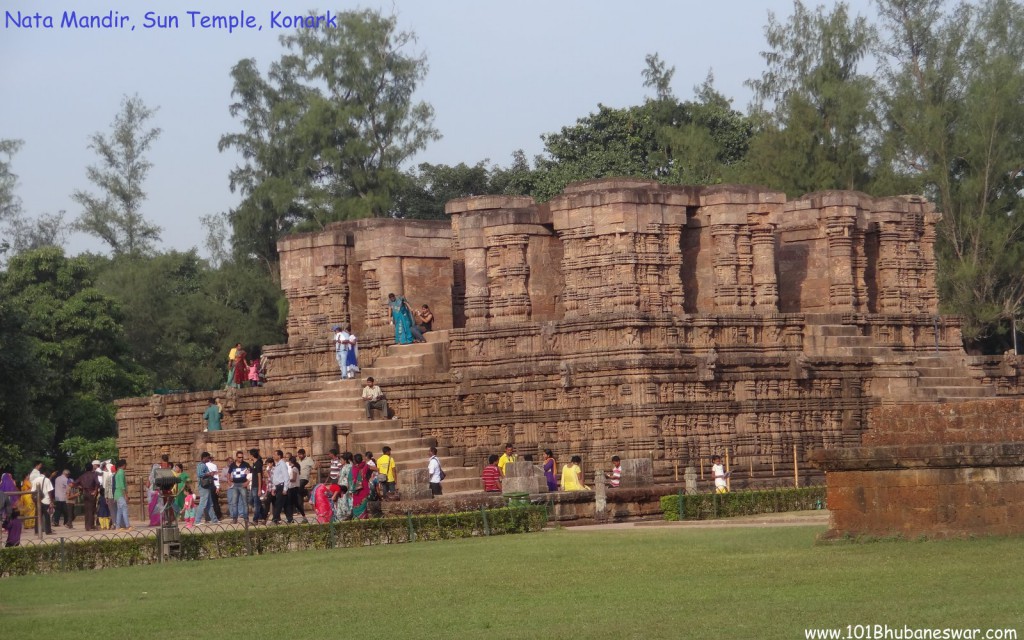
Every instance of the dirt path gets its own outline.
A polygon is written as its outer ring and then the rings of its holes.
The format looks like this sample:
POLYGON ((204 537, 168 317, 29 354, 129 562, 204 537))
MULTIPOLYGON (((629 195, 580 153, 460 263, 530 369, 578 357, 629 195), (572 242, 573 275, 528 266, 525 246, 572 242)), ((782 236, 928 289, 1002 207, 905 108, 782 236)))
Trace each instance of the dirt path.
POLYGON ((827 526, 829 522, 829 512, 825 510, 804 511, 746 516, 725 519, 692 521, 671 521, 657 520, 575 526, 566 527, 565 530, 573 532, 583 532, 625 530, 633 531, 644 528, 661 527, 701 529, 745 528, 804 526, 827 526))

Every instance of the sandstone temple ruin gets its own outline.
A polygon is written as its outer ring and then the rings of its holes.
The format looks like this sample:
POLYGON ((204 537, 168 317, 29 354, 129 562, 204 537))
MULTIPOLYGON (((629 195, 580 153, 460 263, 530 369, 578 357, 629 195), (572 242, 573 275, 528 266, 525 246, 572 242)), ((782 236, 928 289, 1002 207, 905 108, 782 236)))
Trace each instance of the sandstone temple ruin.
POLYGON ((401 465, 425 465, 425 447, 436 441, 444 456, 451 490, 479 488, 479 468, 508 441, 524 455, 551 448, 559 459, 581 454, 588 474, 612 456, 652 458, 657 481, 674 481, 686 465, 705 469, 711 453, 729 454, 736 484, 792 483, 794 455, 803 474, 815 472, 803 464, 808 451, 859 445, 877 407, 1023 394, 1015 357, 969 357, 963 352, 958 320, 938 315, 934 242, 938 212, 919 197, 874 198, 855 192, 821 192, 789 200, 781 193, 750 186, 670 187, 636 179, 577 183, 544 204, 527 197, 485 196, 451 201, 442 221, 371 219, 332 224, 322 232, 290 236, 279 243, 282 285, 290 305, 287 344, 263 347, 271 363, 266 387, 223 391, 225 431, 206 434, 200 418, 208 393, 130 399, 119 402, 119 447, 137 475, 161 452, 190 461, 203 448, 220 460, 236 448, 305 448, 320 460, 333 445, 357 451, 391 444, 401 465), (399 421, 365 420, 357 381, 339 381, 329 328, 348 323, 359 338, 362 370, 382 383, 399 421), (384 302, 389 291, 405 295, 413 306, 428 303, 437 316, 428 343, 396 347, 384 302))

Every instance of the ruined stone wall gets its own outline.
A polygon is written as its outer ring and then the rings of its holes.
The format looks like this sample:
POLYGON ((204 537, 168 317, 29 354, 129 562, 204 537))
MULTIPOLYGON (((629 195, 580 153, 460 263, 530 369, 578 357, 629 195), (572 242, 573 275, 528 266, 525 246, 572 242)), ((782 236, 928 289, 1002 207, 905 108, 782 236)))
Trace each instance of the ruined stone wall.
POLYGON ((813 452, 812 460, 827 472, 828 506, 831 512, 831 536, 851 535, 929 537, 1024 534, 1024 399, 995 399, 946 404, 886 406, 872 410, 869 430, 864 433, 863 446, 813 452))
POLYGON ((886 406, 874 409, 871 416, 872 428, 865 433, 862 441, 865 446, 892 446, 913 445, 1024 442, 1024 399, 993 399, 988 400, 947 404, 886 406))

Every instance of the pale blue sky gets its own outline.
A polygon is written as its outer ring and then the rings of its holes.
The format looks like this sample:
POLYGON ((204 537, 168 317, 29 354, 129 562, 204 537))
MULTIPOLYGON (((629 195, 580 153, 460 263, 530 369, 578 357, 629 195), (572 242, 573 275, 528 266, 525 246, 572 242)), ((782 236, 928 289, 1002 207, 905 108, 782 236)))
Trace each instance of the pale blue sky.
MULTIPOLYGON (((6 88, 0 104, 0 138, 20 138, 26 143, 13 162, 20 179, 19 193, 28 214, 66 210, 70 219, 81 213, 69 195, 76 189, 90 189, 84 170, 96 157, 87 147, 90 133, 107 131, 124 94, 138 93, 148 105, 161 108, 153 122, 164 130, 148 156, 154 165, 148 181, 147 217, 163 227, 163 247, 185 249, 203 244, 200 215, 230 210, 239 200, 228 188, 228 173, 237 161, 235 154, 217 152, 218 137, 239 127, 226 111, 231 101, 229 70, 240 58, 255 57, 263 68, 282 53, 274 30, 231 33, 189 28, 187 10, 229 14, 245 10, 267 24, 270 10, 302 14, 311 4, 288 1, 207 0, 193 4, 181 1, 2 0, 0 11, 52 14, 58 23, 62 11, 128 15, 139 28, 134 31, 26 30, 0 24, 0 85, 6 88), (182 17, 180 30, 142 30, 143 14, 149 10, 182 17)), ((506 166, 514 149, 523 148, 530 157, 542 150, 540 134, 556 130, 595 110, 599 103, 617 107, 641 103, 645 94, 641 76, 645 54, 656 52, 675 69, 674 92, 684 100, 712 69, 719 89, 745 111, 750 94, 742 82, 761 73, 767 12, 789 15, 793 1, 560 0, 504 2, 489 0, 396 0, 392 2, 335 3, 329 10, 370 7, 398 13, 400 27, 418 34, 417 49, 427 53, 430 71, 417 96, 433 105, 442 138, 415 157, 413 162, 474 163, 485 158, 506 166)), ((69 242, 69 251, 104 250, 99 241, 77 234, 69 242)), ((852 0, 852 12, 874 14, 867 0, 852 0)))

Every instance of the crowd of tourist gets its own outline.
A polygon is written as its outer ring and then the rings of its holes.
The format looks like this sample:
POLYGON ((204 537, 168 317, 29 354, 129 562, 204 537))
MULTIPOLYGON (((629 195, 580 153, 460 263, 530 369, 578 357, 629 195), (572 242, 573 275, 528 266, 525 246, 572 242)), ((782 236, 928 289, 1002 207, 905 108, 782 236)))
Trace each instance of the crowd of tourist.
MULTIPOLYGON (((219 466, 208 452, 203 452, 192 476, 188 465, 173 461, 165 454, 151 467, 146 484, 148 524, 154 527, 176 520, 187 528, 220 522, 224 517, 221 505, 222 489, 226 488, 227 516, 232 523, 323 523, 366 518, 373 501, 398 499, 397 463, 386 445, 378 458, 372 452, 354 453, 331 449, 323 480, 311 485, 316 464, 301 447, 294 455, 277 449, 265 460, 258 449, 240 450, 219 466)), ((74 502, 82 500, 85 530, 131 530, 125 461, 95 461, 77 478, 72 478, 69 469, 45 475, 42 463, 36 463, 19 488, 9 472, 0 476, 0 514, 9 547, 19 545, 23 528, 41 527, 46 535, 59 526, 74 529, 74 502), (35 495, 41 495, 41 513, 37 513, 35 495), (31 492, 12 498, 18 491, 31 492)), ((546 448, 542 467, 549 491, 588 491, 583 479, 580 456, 572 456, 560 471, 551 450, 546 448)), ((503 454, 490 455, 481 475, 484 492, 501 492, 509 464, 519 461, 515 446, 508 443, 503 454)), ((441 496, 445 472, 435 447, 430 447, 426 465, 431 496, 441 496)), ((603 474, 608 487, 619 487, 622 472, 620 457, 612 456, 612 470, 603 474)), ((718 465, 715 469, 716 486, 720 484, 718 465)))
MULTIPOLYGON (((228 516, 233 524, 240 521, 278 524, 316 521, 320 523, 366 518, 368 502, 396 497, 396 466, 389 447, 384 447, 381 457, 377 460, 372 452, 358 453, 331 451, 329 466, 322 482, 311 485, 315 464, 304 449, 298 449, 295 455, 276 449, 269 459, 263 459, 258 449, 250 449, 247 456, 239 450, 227 465, 223 481, 229 484, 227 491, 228 516), (307 513, 307 502, 313 512, 307 513)), ((187 474, 174 470, 178 484, 171 492, 175 499, 174 516, 180 518, 187 527, 220 522, 223 514, 218 513, 221 475, 209 452, 203 452, 196 468, 197 489, 194 493, 187 474)))
POLYGON ((19 487, 10 473, 0 475, 0 518, 3 522, 3 529, 7 533, 6 546, 19 545, 23 528, 33 529, 46 534, 52 534, 54 528, 62 525, 68 529, 74 529, 74 504, 81 499, 83 505, 85 530, 94 530, 119 515, 123 514, 123 522, 127 522, 127 495, 124 471, 126 463, 123 459, 117 462, 93 460, 79 477, 72 479, 70 470, 53 471, 47 475, 44 471, 42 462, 36 462, 19 487))

